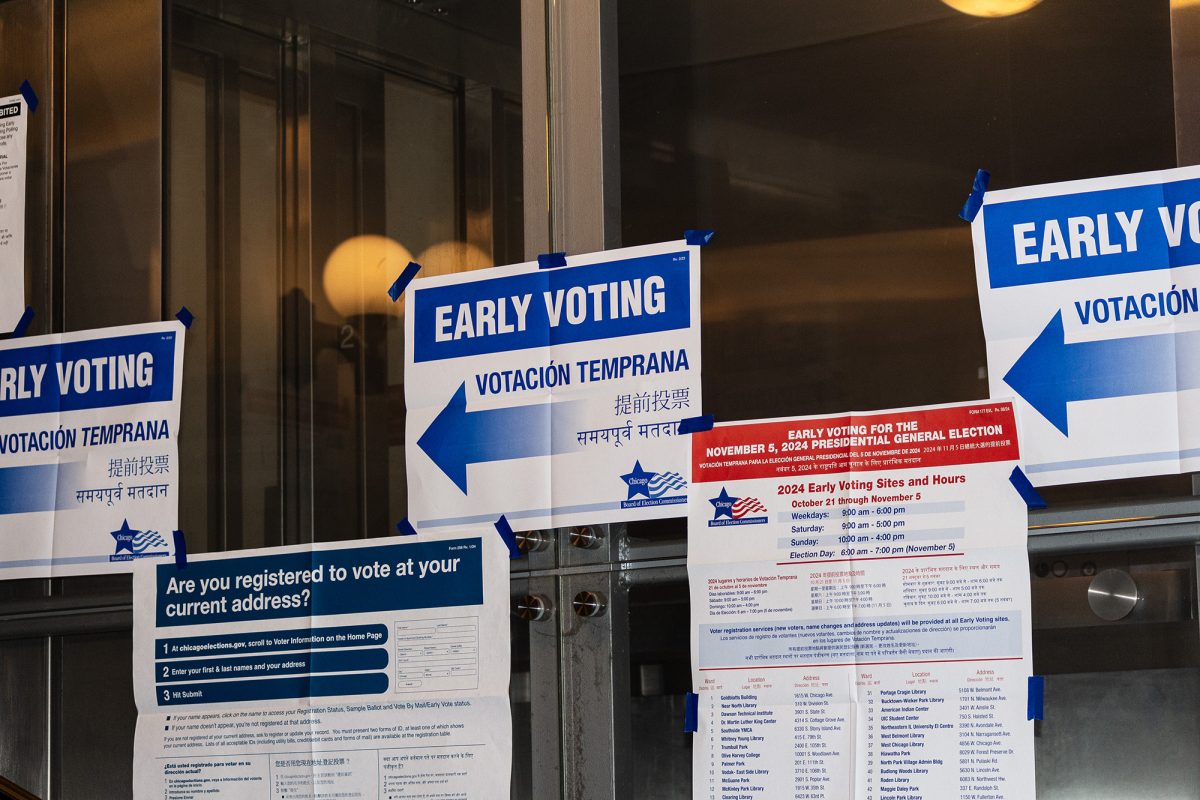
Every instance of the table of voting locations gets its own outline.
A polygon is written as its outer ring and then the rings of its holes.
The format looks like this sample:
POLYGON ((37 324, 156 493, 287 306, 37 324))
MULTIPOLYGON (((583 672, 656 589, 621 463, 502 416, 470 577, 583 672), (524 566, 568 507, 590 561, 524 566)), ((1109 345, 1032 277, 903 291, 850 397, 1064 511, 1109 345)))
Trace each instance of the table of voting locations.
POLYGON ((1025 549, 1026 508, 1009 479, 1020 460, 1014 416, 1009 403, 988 402, 878 413, 723 425, 693 437, 693 496, 689 504, 690 572, 693 615, 693 681, 700 696, 695 756, 694 795, 705 800, 757 800, 769 798, 896 800, 955 797, 970 800, 1033 798, 1032 729, 1025 716, 1030 659, 1029 595, 1025 549))

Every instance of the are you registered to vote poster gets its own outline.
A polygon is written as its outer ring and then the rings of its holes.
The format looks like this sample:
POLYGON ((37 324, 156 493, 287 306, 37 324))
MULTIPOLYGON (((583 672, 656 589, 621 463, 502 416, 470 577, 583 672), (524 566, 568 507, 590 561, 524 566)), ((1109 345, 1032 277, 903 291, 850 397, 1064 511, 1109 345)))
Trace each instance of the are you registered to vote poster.
POLYGON ((1195 471, 1200 465, 1200 166, 1179 169, 988 192, 972 227, 981 310, 987 342, 989 376, 993 396, 1016 396, 1025 432, 1024 450, 1029 478, 1040 485, 1195 471))
POLYGON ((678 434, 680 420, 701 415, 699 247, 681 241, 570 257, 564 266, 541 270, 535 262, 413 281, 407 292, 405 390, 407 405, 407 459, 411 522, 420 530, 494 521, 503 513, 516 529, 685 515, 687 438, 678 434))
POLYGON ((179 426, 185 328, 175 321, 0 341, 0 579, 46 577, 129 571, 134 560, 170 556, 174 550, 172 532, 178 525, 179 468, 177 434, 179 426))
POLYGON ((140 563, 134 573, 133 676, 138 715, 134 753, 134 800, 250 800, 328 798, 437 800, 509 797, 512 727, 508 695, 510 673, 507 550, 493 529, 482 535, 463 533, 304 545, 191 557, 181 570, 173 563, 140 563))

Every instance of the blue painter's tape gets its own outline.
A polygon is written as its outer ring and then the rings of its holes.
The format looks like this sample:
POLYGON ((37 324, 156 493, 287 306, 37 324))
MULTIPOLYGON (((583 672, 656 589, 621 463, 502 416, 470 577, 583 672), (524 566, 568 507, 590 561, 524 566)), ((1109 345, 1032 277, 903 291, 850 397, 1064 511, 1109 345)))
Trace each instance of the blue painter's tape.
POLYGON ((406 517, 395 524, 399 535, 408 536, 414 536, 418 533, 406 517))
POLYGON ((698 729, 698 703, 699 697, 697 693, 689 692, 685 696, 685 714, 683 732, 688 733, 695 733, 698 729))
POLYGON ((27 306, 24 312, 11 333, 13 338, 19 338, 24 336, 35 315, 35 311, 31 306, 27 306))
POLYGON ((24 80, 19 87, 19 91, 28 106, 30 113, 36 112, 39 105, 39 98, 28 80, 24 80))
POLYGON ((182 306, 175 316, 183 324, 185 328, 189 329, 194 321, 195 317, 186 306, 182 306))
POLYGON ((691 418, 684 419, 679 423, 678 434, 687 434, 712 430, 714 426, 714 417, 711 415, 704 415, 691 418))
POLYGON ((406 268, 397 278, 389 289, 388 294, 393 302, 397 302, 400 297, 404 292, 409 283, 413 280, 422 267, 416 262, 409 262, 406 268))
POLYGON ((555 252, 557 253, 540 254, 537 258, 539 269, 549 269, 568 266, 565 252, 555 252))
POLYGON ((1044 689, 1045 681, 1044 676, 1035 676, 1028 677, 1028 697, 1027 720, 1044 720, 1044 689))
POLYGON ((173 535, 175 560, 177 569, 184 569, 187 565, 187 550, 186 541, 183 532, 179 530, 174 530, 173 535))
POLYGON ((510 559, 517 559, 521 558, 523 554, 518 546, 516 538, 512 528, 504 515, 502 515, 494 524, 497 531, 508 548, 510 555, 510 559))
POLYGON ((959 214, 960 218, 969 222, 973 221, 981 208, 990 179, 990 174, 987 170, 978 169, 973 184, 972 190, 959 214))
POLYGON ((701 229, 690 229, 685 231, 684 236, 686 243, 693 246, 704 246, 710 243, 715 233, 713 230, 701 229))
POLYGON ((1048 506, 1019 466, 1014 468, 1010 476, 1010 481, 1013 486, 1025 501, 1028 507, 1032 509, 1043 509, 1048 506))

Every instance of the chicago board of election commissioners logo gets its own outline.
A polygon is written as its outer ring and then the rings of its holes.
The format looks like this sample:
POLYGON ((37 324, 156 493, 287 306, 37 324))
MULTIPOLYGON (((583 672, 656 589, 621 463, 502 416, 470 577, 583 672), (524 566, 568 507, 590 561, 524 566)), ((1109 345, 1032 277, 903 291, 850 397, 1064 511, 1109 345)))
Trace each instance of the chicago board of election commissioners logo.
POLYGON ((146 557, 160 557, 170 555, 166 542, 159 532, 151 530, 144 531, 132 529, 126 519, 122 524, 121 529, 109 532, 115 541, 115 547, 113 555, 109 556, 110 562, 125 561, 146 557))
POLYGON ((687 482, 679 473, 670 471, 666 472, 655 472, 643 469, 639 461, 635 461, 635 465, 629 473, 621 475, 620 479, 625 482, 627 489, 627 498, 621 502, 621 508, 626 509, 686 503, 687 482))
POLYGON ((737 497, 729 495, 723 486, 720 493, 717 497, 708 500, 714 507, 714 518, 708 522, 709 527, 752 524, 763 524, 767 522, 767 508, 755 497, 737 497))

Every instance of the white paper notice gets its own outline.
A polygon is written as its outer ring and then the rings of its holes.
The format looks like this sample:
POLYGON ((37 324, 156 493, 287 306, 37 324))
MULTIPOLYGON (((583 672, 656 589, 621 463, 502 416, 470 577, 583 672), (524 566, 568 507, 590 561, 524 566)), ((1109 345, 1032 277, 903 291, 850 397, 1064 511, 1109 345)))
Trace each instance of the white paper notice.
POLYGON ((130 571, 134 560, 167 557, 173 553, 172 531, 178 527, 178 440, 185 330, 179 322, 173 321, 0 341, 0 579, 60 576, 130 571))
POLYGON ((420 530, 452 529, 463 524, 493 523, 502 513, 518 531, 573 524, 684 516, 688 441, 678 435, 679 421, 702 414, 700 358, 700 249, 682 241, 571 257, 565 266, 540 270, 537 262, 415 280, 406 295, 406 450, 411 522, 420 530))
POLYGON ((694 796, 706 800, 781 798, 963 798, 1001 800, 1034 798, 1032 725, 1026 718, 1031 639, 1025 504, 1008 479, 1020 460, 1014 412, 1007 401, 870 413, 733 423, 693 436, 692 494, 689 503, 689 576, 691 589, 693 683, 699 695, 698 731, 694 751, 694 796))
POLYGON ((334 798, 443 800, 508 799, 512 741, 509 698, 508 558, 499 536, 491 535, 421 536, 288 547, 191 557, 183 570, 172 564, 139 564, 134 577, 134 687, 138 712, 134 757, 134 800, 330 800, 334 798))
POLYGON ((7 332, 13 329, 24 311, 24 247, 26 162, 28 107, 21 95, 0 98, 0 330, 7 332))

